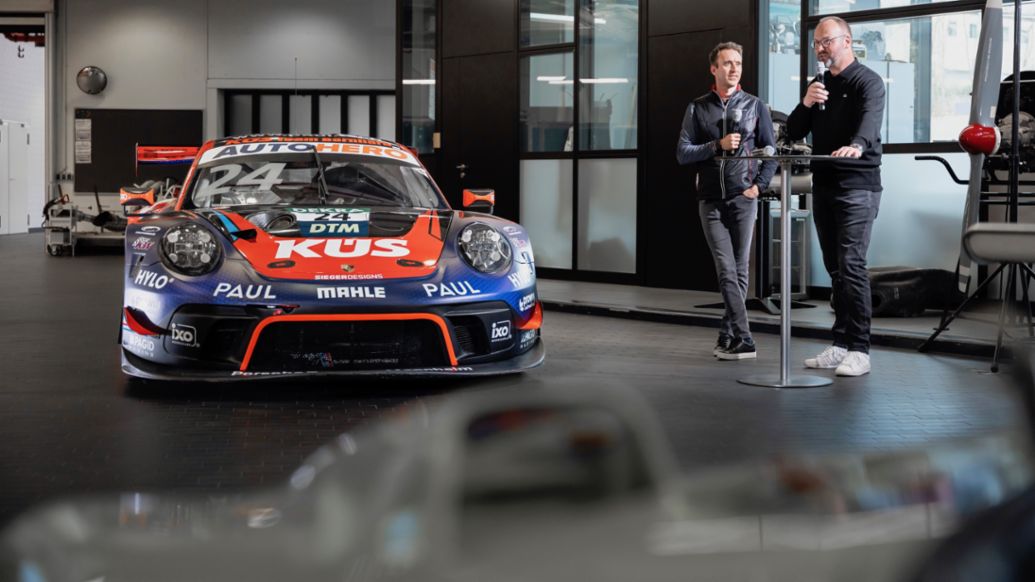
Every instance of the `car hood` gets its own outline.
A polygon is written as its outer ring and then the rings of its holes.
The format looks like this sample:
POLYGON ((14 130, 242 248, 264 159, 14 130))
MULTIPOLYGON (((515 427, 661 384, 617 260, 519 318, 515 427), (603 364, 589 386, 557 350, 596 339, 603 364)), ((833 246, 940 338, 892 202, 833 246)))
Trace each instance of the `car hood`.
POLYGON ((353 280, 426 277, 435 271, 441 258, 453 212, 448 210, 346 208, 338 207, 312 207, 256 206, 252 207, 210 211, 204 216, 228 233, 234 247, 260 275, 272 279, 297 280, 353 280))

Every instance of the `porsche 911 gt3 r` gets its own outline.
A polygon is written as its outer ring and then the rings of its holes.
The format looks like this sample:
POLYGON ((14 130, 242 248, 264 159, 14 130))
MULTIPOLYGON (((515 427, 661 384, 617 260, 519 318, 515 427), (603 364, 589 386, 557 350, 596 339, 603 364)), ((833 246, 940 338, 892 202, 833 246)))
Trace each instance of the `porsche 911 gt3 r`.
MULTIPOLYGON (((451 210, 423 165, 406 149, 391 142, 351 136, 252 136, 209 141, 199 151, 177 200, 159 203, 134 218, 127 230, 124 308, 121 335, 123 370, 132 376, 163 379, 216 379, 274 377, 295 374, 495 374, 519 371, 542 364, 545 352, 538 333, 543 315, 536 291, 534 257, 526 232, 519 225, 485 213, 451 210)), ((491 210, 490 196, 467 192, 464 204, 491 210)))

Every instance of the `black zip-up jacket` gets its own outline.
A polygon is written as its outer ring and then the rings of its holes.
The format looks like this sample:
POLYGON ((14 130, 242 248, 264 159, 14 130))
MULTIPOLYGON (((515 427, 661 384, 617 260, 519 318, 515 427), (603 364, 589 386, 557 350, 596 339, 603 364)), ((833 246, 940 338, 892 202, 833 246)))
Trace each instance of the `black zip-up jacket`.
POLYGON ((714 90, 692 101, 687 107, 676 152, 679 164, 694 164, 697 174, 697 195, 700 200, 730 199, 741 194, 752 185, 758 185, 760 192, 766 189, 777 168, 777 161, 742 160, 737 158, 749 155, 752 150, 775 145, 772 121, 767 106, 758 98, 738 89, 724 102, 714 90), (717 142, 728 133, 741 133, 741 142, 737 151, 724 153, 717 142), (735 121, 738 109, 740 113, 740 122, 735 121))
POLYGON ((788 137, 793 140, 803 139, 811 131, 813 139, 813 155, 827 155, 842 147, 856 144, 863 149, 859 159, 847 158, 836 161, 812 161, 813 184, 843 190, 858 189, 882 191, 880 171, 882 153, 881 128, 885 104, 885 87, 880 75, 855 60, 837 76, 827 73, 824 85, 830 95, 822 112, 815 105, 810 108, 801 103, 789 115, 787 125, 788 137))

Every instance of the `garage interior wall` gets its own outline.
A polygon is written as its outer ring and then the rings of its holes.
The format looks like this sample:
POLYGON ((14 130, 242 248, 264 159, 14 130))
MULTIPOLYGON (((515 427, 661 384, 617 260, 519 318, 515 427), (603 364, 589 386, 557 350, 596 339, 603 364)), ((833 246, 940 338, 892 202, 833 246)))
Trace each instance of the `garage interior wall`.
POLYGON ((29 223, 25 225, 25 217, 10 218, 18 221, 19 231, 23 232, 28 228, 39 228, 42 218, 42 210, 45 198, 44 139, 46 129, 45 118, 45 47, 37 47, 32 43, 14 43, 0 35, 0 71, 4 72, 0 86, 0 119, 27 123, 30 138, 25 171, 25 187, 22 193, 11 192, 11 196, 19 194, 25 197, 29 223))
POLYGON ((261 0, 58 0, 58 28, 62 39, 59 68, 64 99, 58 121, 55 172, 73 168, 72 130, 75 108, 138 109, 194 109, 203 111, 205 139, 216 137, 221 123, 220 89, 395 89, 395 3, 387 1, 341 0, 309 0, 293 2, 261 0), (75 86, 75 73, 87 65, 99 66, 108 74, 108 87, 98 95, 86 95, 75 86))

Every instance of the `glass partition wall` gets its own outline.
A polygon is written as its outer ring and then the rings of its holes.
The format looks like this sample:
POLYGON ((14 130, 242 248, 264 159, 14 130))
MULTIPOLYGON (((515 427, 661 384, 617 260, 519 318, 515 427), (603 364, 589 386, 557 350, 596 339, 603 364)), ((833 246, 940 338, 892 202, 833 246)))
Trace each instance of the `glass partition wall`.
POLYGON ((519 9, 520 133, 520 221, 530 233, 539 268, 596 274, 633 275, 637 272, 637 196, 639 179, 638 144, 639 49, 640 39, 639 0, 521 0, 519 9))

